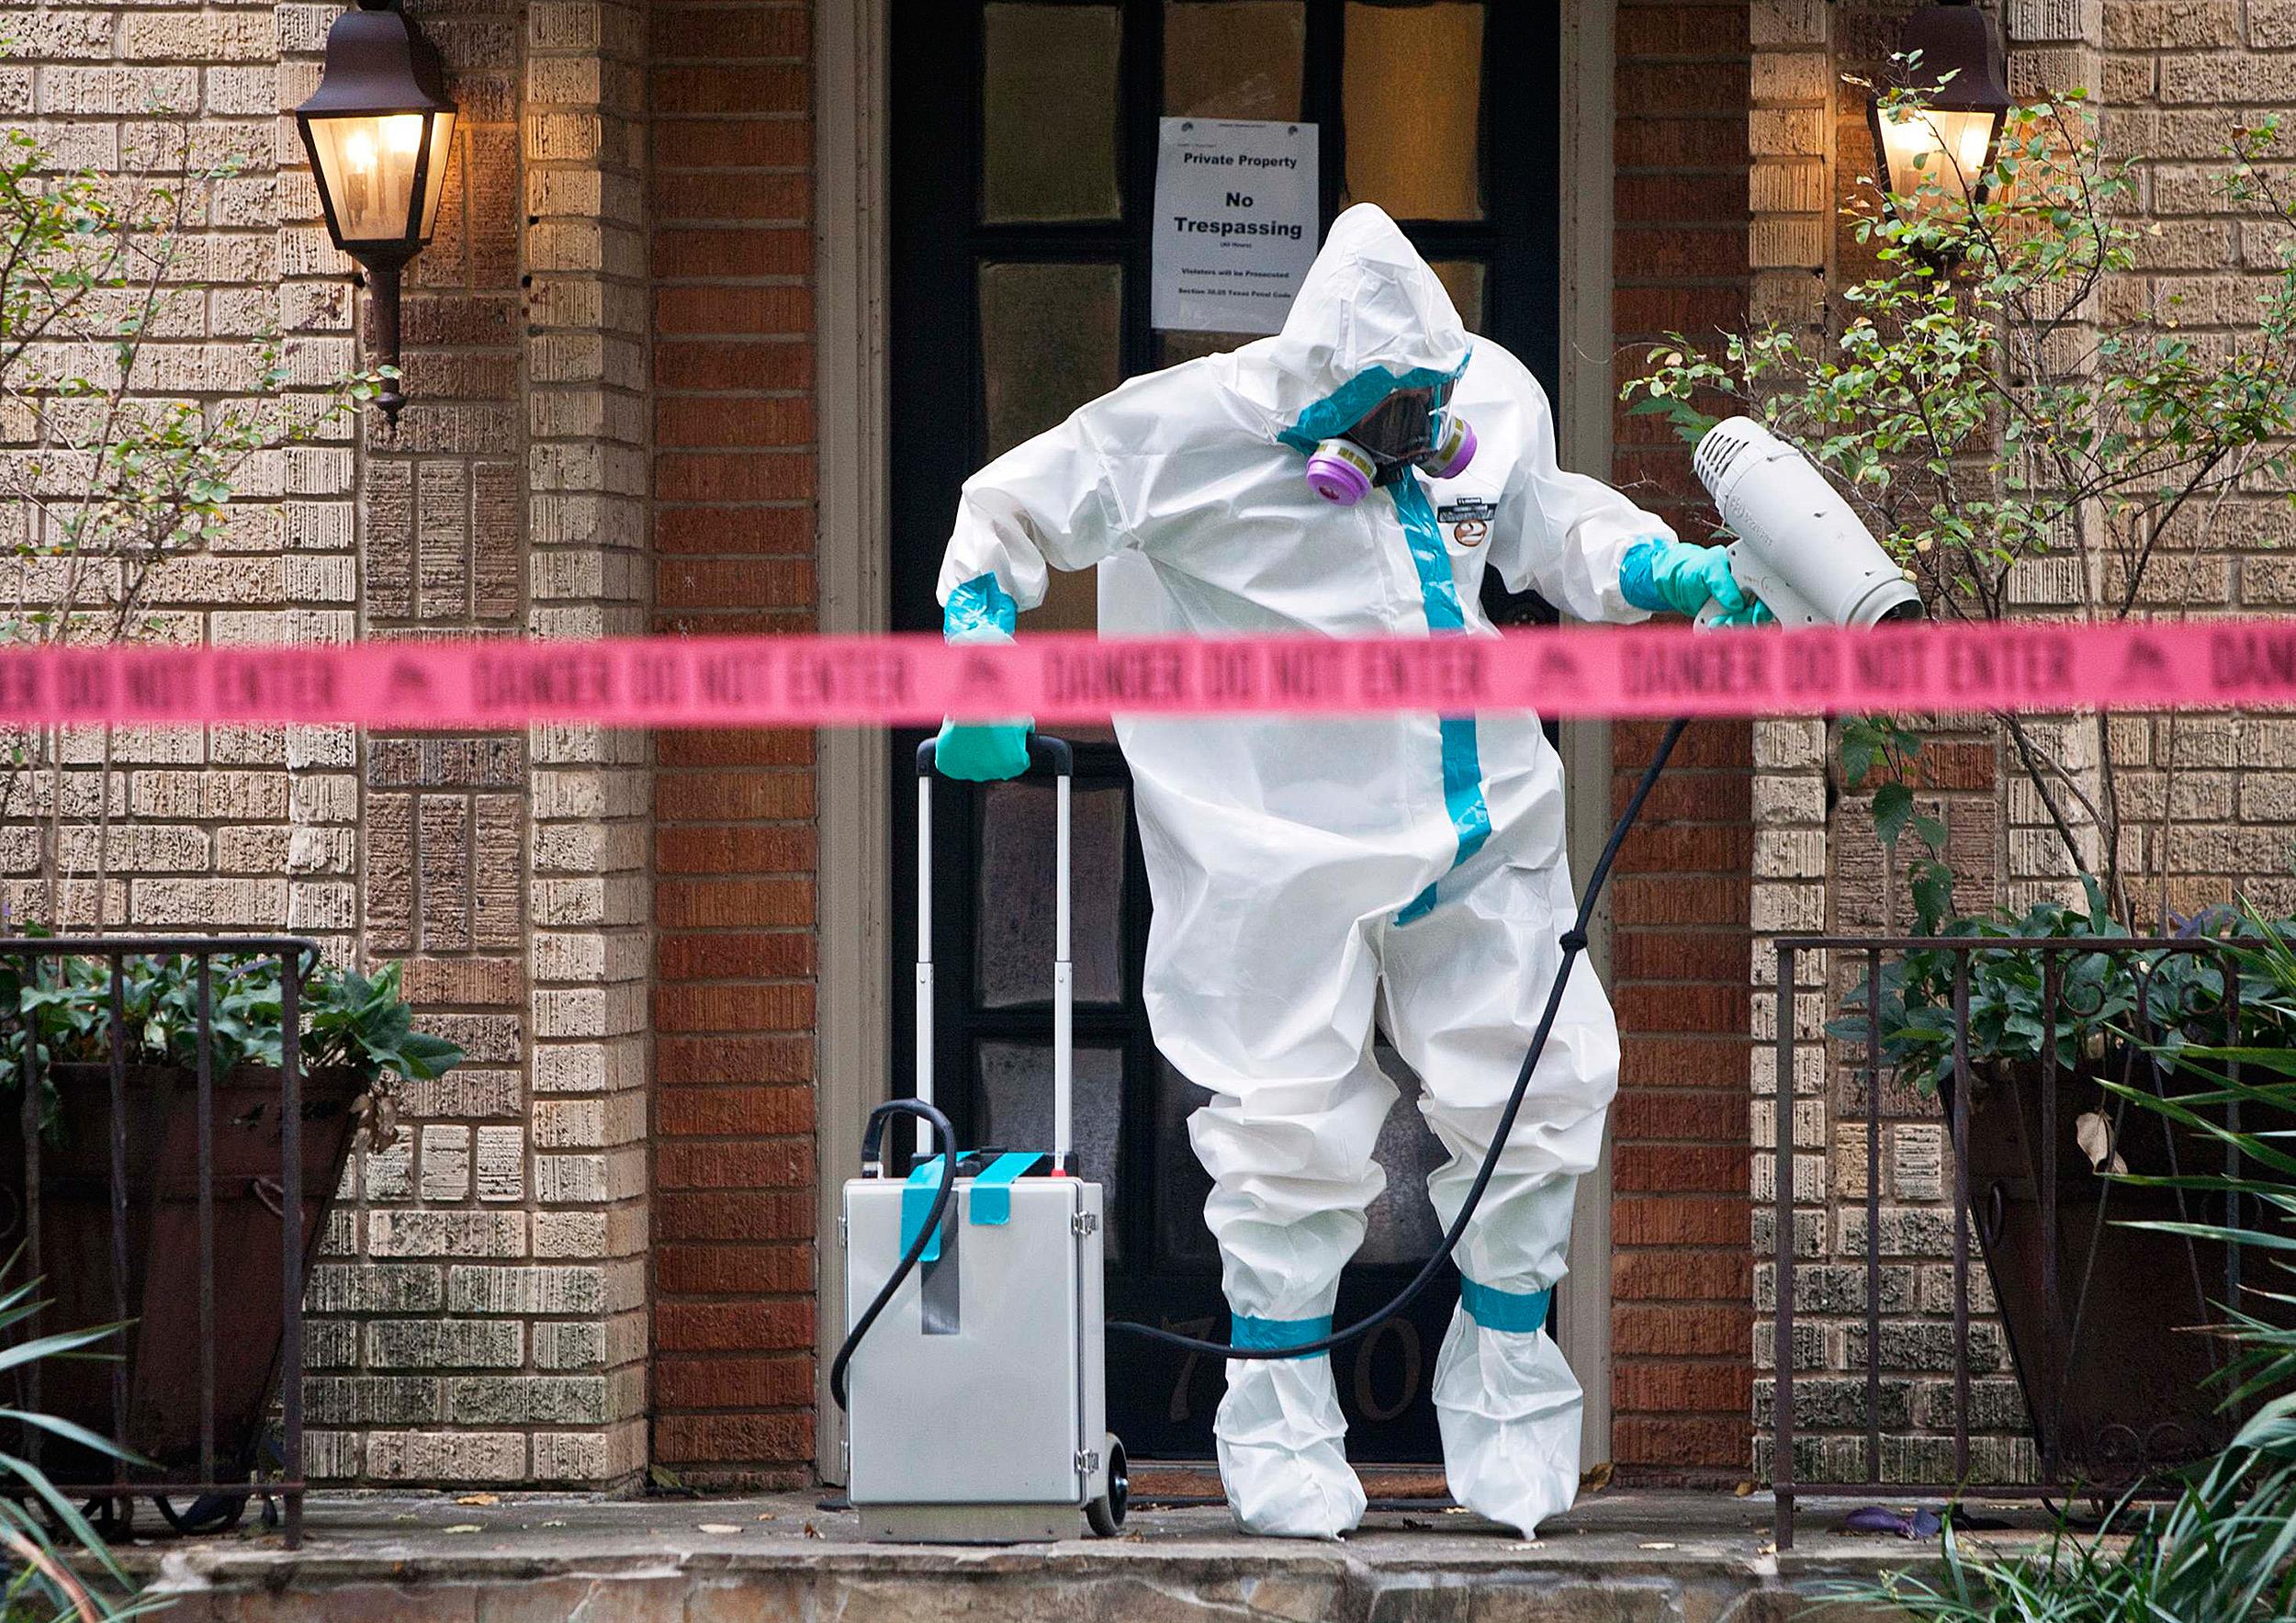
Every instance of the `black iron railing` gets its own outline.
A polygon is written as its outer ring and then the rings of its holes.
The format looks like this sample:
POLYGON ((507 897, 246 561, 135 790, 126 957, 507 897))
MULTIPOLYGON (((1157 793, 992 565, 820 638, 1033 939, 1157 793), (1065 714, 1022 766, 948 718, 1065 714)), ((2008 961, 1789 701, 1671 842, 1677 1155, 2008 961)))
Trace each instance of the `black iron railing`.
MULTIPOLYGON (((30 1335, 87 1327, 56 1321, 64 1303, 84 1310, 92 1294, 125 1329, 107 1352, 109 1424, 89 1426, 142 1459, 133 1464, 80 1449, 53 1474, 107 1524, 126 1524, 136 1498, 151 1496, 170 1523, 190 1530, 233 1525, 251 1495, 281 1505, 287 1545, 299 1545, 305 1493, 302 1303, 307 1270, 304 1068, 299 1053, 301 983, 321 954, 317 942, 294 937, 0 937, 0 964, 17 966, 27 993, 61 976, 64 959, 107 964, 103 1062, 46 1065, 35 1021, 22 1008, 0 1009, 0 1035, 18 1092, 20 1152, 19 1268, 54 1302, 30 1335), (197 1322, 152 1323, 141 1310, 150 1291, 157 1223, 180 1223, 180 1177, 173 1170, 139 1187, 129 1148, 178 1169, 181 1145, 163 1108, 155 1113, 140 1036, 129 1033, 125 986, 131 961, 188 959, 196 989, 192 1178, 197 1264, 197 1322), (278 961, 281 1033, 275 1117, 261 1120, 272 1079, 264 1073, 215 1073, 217 958, 278 961), (279 1291, 277 1351, 248 1327, 269 1314, 236 1294, 252 1269, 232 1249, 248 1244, 243 1208, 252 1200, 276 1217, 279 1291), (185 1401, 197 1401, 196 1444, 163 1460, 147 1440, 155 1425, 180 1435, 185 1401), (221 1085, 231 1161, 221 1171, 235 1233, 218 1235, 218 1106, 221 1085), (276 1478, 261 1477, 264 1412, 275 1391, 283 1425, 276 1478), (219 1350, 222 1384, 244 1407, 223 1423, 241 1438, 219 1460, 219 1350), (93 1145, 82 1131, 96 1101, 68 1090, 102 1088, 106 1142, 93 1145), (109 1226, 101 1248, 84 1214, 107 1202, 109 1226), (219 1245, 236 1299, 219 1302, 219 1245), (277 1178, 259 1175, 276 1130, 277 1178), (184 1359, 180 1333, 196 1330, 195 1358, 184 1359), (108 1293, 85 1275, 107 1262, 108 1293), (174 1507, 178 1495, 194 1496, 190 1517, 174 1507), (130 1293, 140 1269, 147 1290, 130 1293), (145 1253, 130 1254, 139 1233, 145 1253)), ((43 1370, 36 1361, 21 1368, 21 1402, 33 1412, 43 1412, 43 1370)), ((20 1447, 36 1464, 59 1453, 58 1443, 28 1426, 20 1447)), ((55 1371, 79 1382, 78 1400, 91 1396, 81 1370, 55 1371)), ((267 1279, 269 1259, 256 1258, 252 1272, 267 1279)), ((161 1278, 156 1289, 173 1294, 180 1283, 161 1278)))
MULTIPOLYGON (((2065 1084, 2088 1088, 2099 1076, 2157 1093, 2168 1078, 2153 1056, 2173 999, 2161 983, 2164 964, 2213 965, 2196 1020, 2203 1040, 2240 1030, 2238 963, 2223 942, 2203 938, 1777 937, 1773 1475, 1777 1546, 1791 1546, 1796 1498, 1912 1487, 2012 1498, 2142 1491, 2159 1469, 2192 1460, 2222 1443, 2206 1375, 2227 1357, 2221 1338, 2186 1332, 2242 1294, 2239 1247, 2125 1226, 2147 1200, 2169 1203, 2169 1218, 2237 1223, 2240 1200, 2231 1192, 2140 1191, 2099 1174, 2059 1099, 2065 1084), (1932 987, 1949 977, 1950 1064, 1937 1081, 1949 1142, 1953 1341, 1951 1473, 1884 1470, 1883 1142, 1888 958, 1903 963, 1919 953, 1932 987), (1833 972, 1843 955, 1862 962, 1862 974, 1823 975, 1826 1013, 1864 1084, 1863 1478, 1797 1477, 1794 1113, 1797 1056, 1826 1038, 1797 1029, 1798 970, 1814 953, 1833 972), (1971 1223, 1975 1212, 2039 1463, 2031 1480, 1972 1482, 1971 1223), (2040 972, 2038 1055, 2019 1065, 1971 1060, 1972 965, 1986 954, 2013 956, 2040 972), (2063 1052, 2075 1031, 2084 1035, 2068 1066, 2063 1052), (2184 1400, 2154 1403, 2145 1419, 2147 1392, 2184 1400), (2124 1012, 2100 1020, 2107 995, 2124 1012), (2068 1202, 2061 1173, 2077 1178, 2068 1202), (1836 1003, 1842 986, 1863 991, 1836 1003)), ((2146 1170, 2198 1174, 2205 1142, 2103 1087, 2095 1088, 2105 1157, 2141 1146, 2146 1170)), ((2238 1151, 2224 1147, 2223 1171, 2239 1172, 2238 1151)), ((2223 1124, 2237 1129, 2236 1105, 2226 1105, 2223 1124)), ((1829 1053, 1824 1086, 1836 1087, 1829 1053)), ((1919 1448, 1899 1450, 1918 1468, 1919 1448)))

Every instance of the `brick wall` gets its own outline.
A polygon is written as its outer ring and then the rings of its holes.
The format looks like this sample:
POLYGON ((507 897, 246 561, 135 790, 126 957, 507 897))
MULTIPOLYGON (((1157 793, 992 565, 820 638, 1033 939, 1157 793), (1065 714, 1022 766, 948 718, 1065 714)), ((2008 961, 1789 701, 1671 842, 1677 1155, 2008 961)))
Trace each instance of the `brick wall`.
MULTIPOLYGON (((1746 724, 1719 722, 1689 730, 1623 854, 1612 886, 1613 993, 1624 1041, 1621 1092, 1614 1111, 1614 1459, 1624 1475, 1646 1482, 1739 1478, 1747 1452, 1749 1260, 1744 1250, 1748 1168, 1746 1094, 1750 746, 1746 724)), ((1748 46, 1745 2, 1630 4, 1616 11, 1615 323, 1621 377, 1665 331, 1704 332, 1743 323, 1747 298, 1748 46)), ((1684 447, 1660 419, 1621 412, 1615 418, 1615 480, 1691 541, 1712 532, 1684 447)), ((1613 727, 1614 804, 1623 804, 1663 729, 1635 722, 1613 727)))
MULTIPOLYGON (((2284 88, 2296 41, 2282 6, 2254 0, 2072 6, 2043 0, 2012 0, 1997 14, 2007 32, 2012 89, 2028 96, 2083 85, 2101 100, 2108 149, 2134 162, 2133 208, 2160 228, 2140 244, 2137 272, 2107 286, 2099 307, 2115 316, 2168 307, 2204 346, 2211 328, 2247 320, 2272 251, 2224 210, 2211 180, 2229 130, 2296 101, 2284 88)), ((1902 6, 1755 0, 1754 250, 1757 313, 1814 327, 1821 286, 1861 274, 1861 250, 1839 229, 1831 209, 1873 162, 1862 100, 1838 85, 1839 71, 1868 72, 1896 45, 1902 6)), ((2244 894, 2274 909, 2296 905, 2285 836, 2290 737, 2265 718, 2130 716, 2113 720, 2124 801, 2161 818, 2129 846, 2140 896, 2184 911, 2244 894)), ((1795 1251, 1801 1264, 1794 1358, 1805 1403, 1799 1473, 1862 1474, 1866 1138, 1863 1077, 1813 1040, 1788 1087, 1795 1251)), ((1951 1476, 1951 1219, 1942 1199, 1952 1166, 1936 1103, 1895 1085, 1884 1093, 1881 1133, 1884 1473, 1941 1482, 1951 1476)), ((1818 723, 1757 727, 1755 917, 1764 928, 1880 931, 1908 924, 1905 898, 1872 834, 1868 800, 1843 793, 1829 809, 1828 735, 1818 723)), ((1964 910, 2064 891, 2065 862, 2034 797, 1990 732, 1933 732, 1916 787, 1921 809, 1946 819, 1964 910)), ((2204 547, 2188 530, 2165 555, 2146 607, 2173 614, 2287 609, 2290 577, 2275 553, 2290 529, 2286 503, 2273 491, 2242 491, 2224 505, 2204 547)), ((1978 1317, 1970 1342, 1978 1421, 1972 1462, 1979 1481, 2032 1472, 2020 1401, 1979 1266, 1972 1275, 1978 1317)), ((1757 1308, 1770 1311, 1778 1080, 1765 1040, 1754 1057, 1757 1308)), ((1812 1040, 1838 1004, 1856 966, 1806 964, 1792 1000, 1798 1033, 1812 1040)), ((2033 724, 2037 747, 2077 773, 2097 757, 2095 722, 2065 717, 2033 724)), ((1774 956, 1757 946, 1755 1036, 1775 1032, 1774 956)), ((2067 600, 2041 568, 2018 583, 2026 612, 2051 613, 2067 600)), ((1759 1367, 1775 1365, 1766 1318, 1754 1339, 1759 1367)), ((1763 1376, 1755 1395, 1765 1426, 1771 1381, 1763 1376)))
MULTIPOLYGON (((642 1069, 629 1060, 645 1016, 627 990, 645 967, 624 945, 647 915, 629 820, 646 808, 613 784, 631 770, 628 743, 570 728, 505 737, 419 738, 332 728, 221 728, 116 739, 108 921, 148 929, 289 930, 316 936, 338 961, 401 961, 423 1025, 465 1045, 466 1066, 404 1090, 405 1138, 355 1160, 324 1239, 309 1304, 308 1467, 315 1477, 387 1482, 615 1482, 638 1467, 646 1304, 633 1253, 643 1243, 642 1069)), ((404 311, 409 407, 394 438, 370 417, 308 446, 255 458, 218 548, 159 571, 154 637, 211 642, 577 634, 637 628, 613 607, 641 591, 643 468, 614 461, 640 371, 616 344, 615 285, 633 286, 633 172, 626 11, 588 0, 418 0, 412 9, 445 59, 460 113, 434 243, 411 268, 404 311)), ((186 130, 195 168, 234 162, 235 175, 195 188, 197 240, 152 356, 152 387, 221 400, 239 386, 246 341, 271 328, 285 333, 292 386, 315 389, 357 362, 355 276, 328 242, 298 136, 282 113, 310 93, 336 4, 46 6, 11 14, 0 96, 62 163, 166 177, 186 130)), ((21 919, 39 888, 19 864, 6 898, 21 919)), ((71 830, 71 863, 92 870, 94 828, 71 830)), ((77 885, 67 918, 88 921, 92 887, 77 885)), ((96 806, 93 769, 72 790, 75 808, 96 806)))
MULTIPOLYGON (((658 740, 654 849, 659 929, 656 960, 656 1459, 693 1482, 776 1486, 807 1479, 813 1452, 815 810, 811 734, 689 731, 658 740)), ((813 630, 815 605, 809 6, 773 0, 665 1, 652 9, 654 406, 658 632, 813 630)))
MULTIPOLYGON (((2104 102, 2106 143, 2115 156, 2132 160, 2138 197, 2159 234, 2141 244, 2138 271, 2107 292, 2106 310, 2117 314, 2145 309, 2169 311, 2203 353, 2231 325, 2249 327, 2278 253, 2279 228, 2230 219, 2216 183, 2228 130, 2274 115, 2296 124, 2296 10, 2272 0, 2214 0, 2178 6, 2129 0, 2105 8, 2100 31, 2082 53, 2104 102)), ((2128 763, 2122 794, 2144 810, 2146 892, 2182 914, 2242 895, 2276 916, 2296 912, 2296 852, 2289 835, 2296 792, 2296 729, 2278 717, 2237 716, 2116 717, 2116 761, 2128 763)), ((2206 519, 2179 526, 2175 546, 2147 577, 2145 604, 2158 613, 2233 611, 2285 615, 2296 608, 2296 514, 2282 490, 2246 487, 2206 519)), ((2068 53, 2026 49, 2018 66, 2032 75, 2057 68, 2068 53)))

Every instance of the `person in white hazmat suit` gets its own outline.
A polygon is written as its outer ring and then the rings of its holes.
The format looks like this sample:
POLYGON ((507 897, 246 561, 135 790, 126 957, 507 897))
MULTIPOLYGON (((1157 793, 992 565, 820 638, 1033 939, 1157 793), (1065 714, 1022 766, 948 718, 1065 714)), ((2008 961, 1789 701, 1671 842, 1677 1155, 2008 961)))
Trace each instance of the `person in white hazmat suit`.
MULTIPOLYGON (((1144 999, 1162 1054, 1212 1099, 1191 1117, 1191 1143, 1214 1182, 1207 1206, 1238 1344, 1280 1348, 1329 1335, 1339 1278, 1385 1180, 1372 1151, 1396 1091, 1370 1054, 1375 1016, 1424 1083, 1421 1110, 1450 1156, 1427 1190, 1446 1226, 1473 1180, 1522 1062, 1573 914, 1559 762, 1533 714, 1120 719, 1154 897, 1144 999)), ((1681 545, 1664 524, 1595 480, 1558 469, 1550 410, 1531 373, 1499 345, 1469 336, 1437 277, 1383 212, 1363 204, 1337 219, 1277 335, 1131 380, 968 479, 938 586, 951 638, 1002 639, 1046 592, 1048 569, 1097 568, 1103 636, 1493 636, 1477 600, 1486 568, 1581 620, 1634 622, 1655 607, 1748 609, 1718 550, 1681 545)), ((1620 1052, 1604 990, 1581 961, 1499 1169, 1456 1256, 1464 1287, 1433 1384, 1449 1482, 1458 1503, 1528 1534, 1571 1502, 1579 1477, 1581 1389, 1543 1325, 1564 1261, 1575 1180, 1596 1163, 1620 1052)), ((1232 1360, 1214 1428, 1226 1496, 1246 1531, 1332 1538, 1357 1524, 1367 1501, 1348 1462, 1329 1358, 1232 1360)), ((1025 724, 951 724, 937 758, 952 775, 993 780, 1025 770, 1025 724)))

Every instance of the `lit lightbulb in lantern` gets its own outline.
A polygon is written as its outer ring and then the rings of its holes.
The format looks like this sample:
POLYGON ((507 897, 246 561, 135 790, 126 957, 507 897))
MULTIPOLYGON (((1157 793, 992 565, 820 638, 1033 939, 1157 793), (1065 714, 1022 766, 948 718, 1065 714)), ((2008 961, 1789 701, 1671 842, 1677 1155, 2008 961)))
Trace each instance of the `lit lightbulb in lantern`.
POLYGON ((1883 113, 1879 124, 1891 189, 1914 203, 1915 211, 1923 214, 1966 206, 1983 177, 1997 117, 1990 112, 1908 107, 1883 113))
POLYGON ((379 155, 373 133, 366 128, 355 128, 347 132, 343 147, 345 176, 347 183, 346 212, 352 218, 364 220, 372 205, 372 193, 377 178, 379 155))

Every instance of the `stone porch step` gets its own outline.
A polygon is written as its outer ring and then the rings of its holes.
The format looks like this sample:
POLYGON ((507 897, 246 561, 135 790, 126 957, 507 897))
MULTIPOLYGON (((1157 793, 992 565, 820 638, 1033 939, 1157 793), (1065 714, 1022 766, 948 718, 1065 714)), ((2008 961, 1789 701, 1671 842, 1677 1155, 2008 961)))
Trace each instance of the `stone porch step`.
POLYGON ((289 1553, 268 1533, 130 1546, 131 1562, 172 1605, 169 1623, 1788 1623, 1829 1580, 1925 1563, 1935 1547, 1830 1533, 1841 1506, 1807 1509, 1796 1548, 1782 1556, 1769 1549, 1770 1505, 1764 1496, 1614 1490, 1590 1499, 1532 1543, 1462 1512, 1385 1510, 1340 1545, 1242 1538, 1223 1511, 1198 1507, 1137 1512, 1125 1538, 994 1549, 864 1545, 850 1514, 819 1510, 815 1496, 625 1501, 512 1494, 484 1505, 447 1495, 325 1495, 310 1502, 306 1548, 289 1553))

